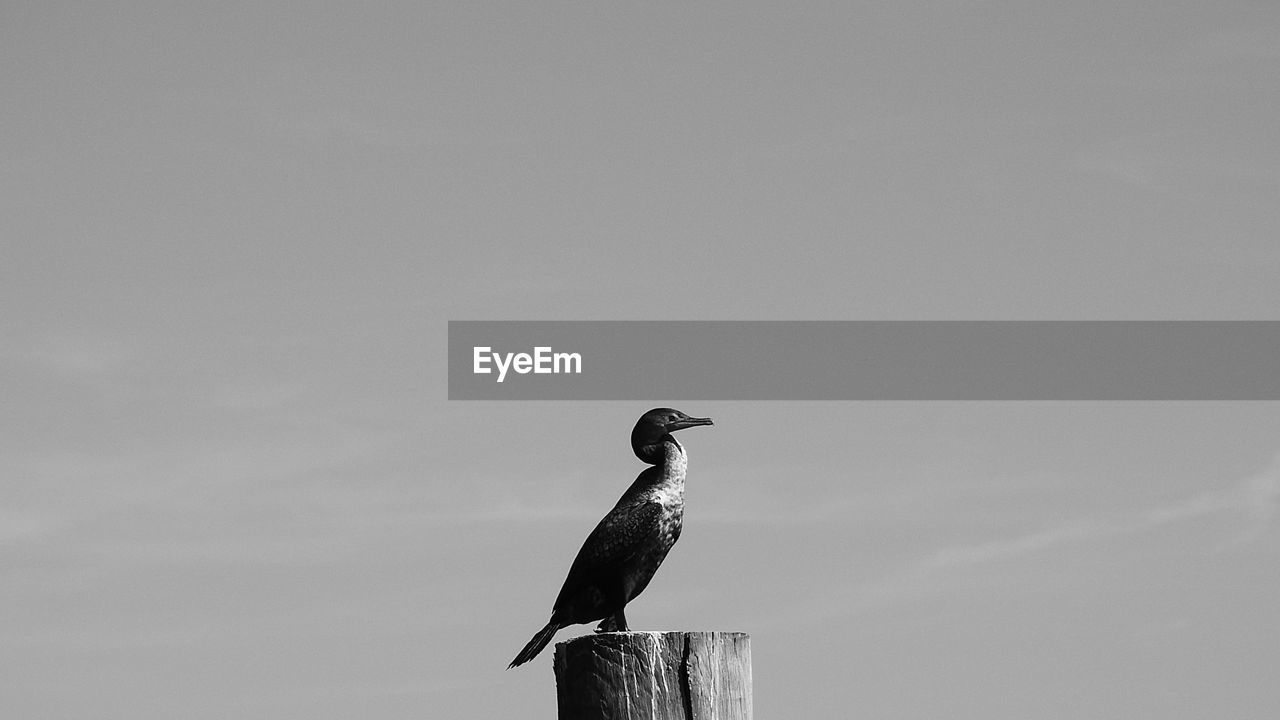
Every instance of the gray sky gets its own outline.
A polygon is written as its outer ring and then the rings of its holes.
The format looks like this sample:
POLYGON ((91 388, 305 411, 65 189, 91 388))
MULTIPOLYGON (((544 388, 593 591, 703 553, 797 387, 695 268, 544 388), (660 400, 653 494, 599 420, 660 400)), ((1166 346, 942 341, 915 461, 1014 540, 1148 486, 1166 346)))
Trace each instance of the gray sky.
MULTIPOLYGON (((645 403, 446 403, 445 321, 461 319, 1280 319, 1280 6, 1261 2, 1015 5, 987 3, 305 4, 8 2, 0 11, 0 237, 0 478, 0 715, 57 718, 555 717, 549 655, 511 673, 504 666, 543 621, 581 539, 639 470, 625 439, 645 403)), ((691 462, 686 534, 628 617, 638 629, 732 629, 752 633, 758 716, 937 718, 1268 717, 1280 713, 1276 494, 1280 492, 1280 407, 1273 403, 688 403, 653 398, 718 422, 686 436, 691 462)))

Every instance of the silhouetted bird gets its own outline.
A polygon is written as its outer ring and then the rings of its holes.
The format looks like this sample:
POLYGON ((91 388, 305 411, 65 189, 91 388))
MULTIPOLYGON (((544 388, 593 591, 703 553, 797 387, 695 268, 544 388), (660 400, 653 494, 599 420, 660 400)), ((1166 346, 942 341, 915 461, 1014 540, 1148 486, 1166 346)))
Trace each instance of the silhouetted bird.
POLYGON ((631 437, 632 448, 637 457, 652 466, 642 472, 588 537, 575 558, 554 605, 550 621, 534 636, 509 665, 515 667, 532 659, 548 644, 557 630, 565 626, 602 620, 596 632, 628 631, 624 610, 626 604, 642 592, 678 538, 682 529, 684 484, 687 462, 683 448, 670 433, 694 426, 712 425, 711 418, 694 418, 671 408, 656 408, 644 414, 634 427, 631 437))

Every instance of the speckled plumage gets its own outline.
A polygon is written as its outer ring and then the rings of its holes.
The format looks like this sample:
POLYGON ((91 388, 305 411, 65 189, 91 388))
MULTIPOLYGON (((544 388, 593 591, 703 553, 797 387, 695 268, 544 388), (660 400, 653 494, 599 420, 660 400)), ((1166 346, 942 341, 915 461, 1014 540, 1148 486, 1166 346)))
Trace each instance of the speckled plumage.
POLYGON ((603 620, 596 631, 627 631, 624 606, 643 591, 681 534, 684 511, 683 505, 687 458, 683 448, 670 433, 684 428, 711 424, 710 419, 692 417, 670 408, 656 408, 641 417, 632 433, 632 446, 636 456, 653 466, 643 471, 590 534, 577 554, 555 603, 550 621, 523 649, 509 667, 514 667, 530 660, 547 644, 558 629, 568 625, 603 620))

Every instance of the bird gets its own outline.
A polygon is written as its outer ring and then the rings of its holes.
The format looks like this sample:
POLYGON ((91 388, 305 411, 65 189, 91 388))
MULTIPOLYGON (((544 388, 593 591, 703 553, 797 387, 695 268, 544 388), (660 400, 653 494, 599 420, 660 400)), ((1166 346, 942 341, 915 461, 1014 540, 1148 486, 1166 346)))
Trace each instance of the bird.
POLYGON ((643 470, 587 537, 572 564, 554 604, 550 620, 519 652, 507 669, 529 662, 547 645, 558 630, 569 625, 601 621, 595 632, 628 632, 624 607, 644 590, 682 531, 687 454, 672 433, 691 427, 713 425, 712 419, 693 417, 672 408, 655 408, 641 415, 630 436, 633 453, 650 467, 643 470))

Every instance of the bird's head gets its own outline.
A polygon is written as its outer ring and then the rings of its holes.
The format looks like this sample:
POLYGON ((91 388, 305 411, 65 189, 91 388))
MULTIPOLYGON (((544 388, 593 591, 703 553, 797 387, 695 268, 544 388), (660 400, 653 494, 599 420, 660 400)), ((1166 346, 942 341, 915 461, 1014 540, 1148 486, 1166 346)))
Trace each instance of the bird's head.
POLYGON ((646 412, 637 422, 630 437, 633 450, 640 459, 651 462, 651 452, 646 452, 644 449, 658 444, 673 432, 696 426, 708 426, 714 424, 710 418, 696 418, 671 408, 656 408, 646 412))

